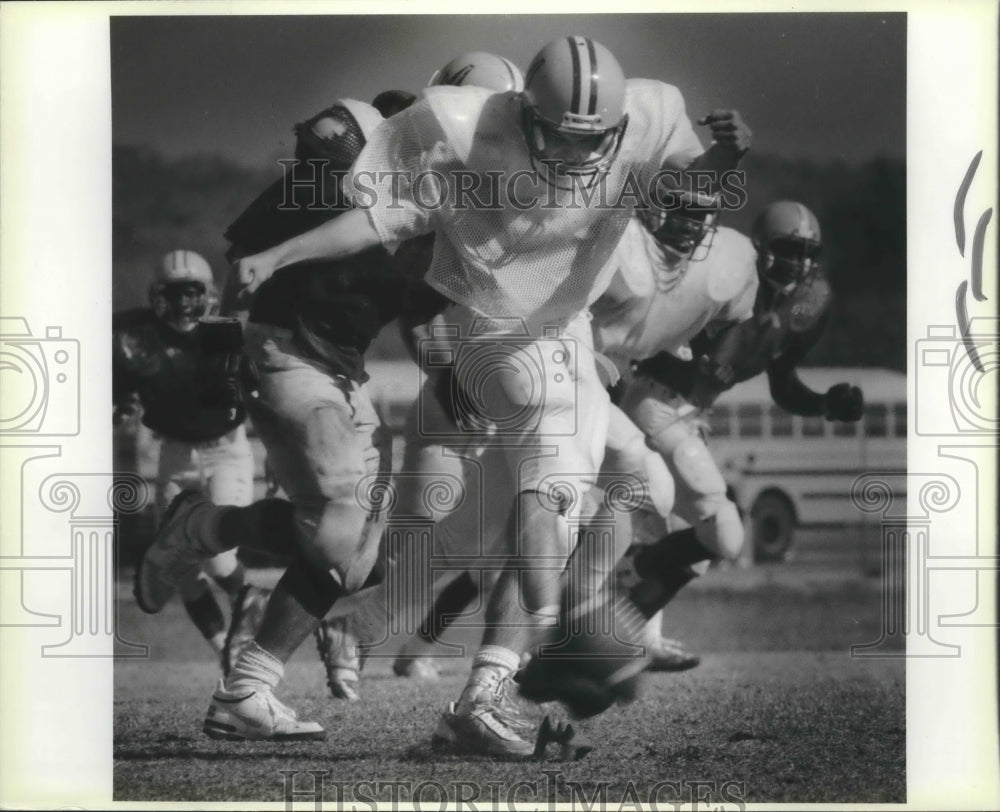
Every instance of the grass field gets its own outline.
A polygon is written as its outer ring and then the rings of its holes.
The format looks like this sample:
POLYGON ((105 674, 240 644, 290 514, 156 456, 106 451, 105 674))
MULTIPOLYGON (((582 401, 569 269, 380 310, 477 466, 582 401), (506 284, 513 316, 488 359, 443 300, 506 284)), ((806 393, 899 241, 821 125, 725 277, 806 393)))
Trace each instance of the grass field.
MULTIPOLYGON (((498 803, 597 802, 617 806, 651 801, 663 806, 700 799, 712 808, 735 808, 736 802, 900 802, 905 800, 905 716, 903 660, 851 658, 848 647, 879 638, 881 593, 878 581, 860 576, 851 567, 797 564, 711 574, 685 592, 670 606, 666 629, 703 654, 703 665, 687 673, 647 675, 640 699, 578 726, 597 748, 581 762, 558 762, 514 764, 435 752, 428 743, 439 713, 458 694, 467 673, 467 659, 443 660, 445 679, 432 685, 394 678, 387 659, 374 659, 364 673, 362 702, 351 704, 329 699, 313 645, 304 646, 289 665, 281 696, 306 717, 322 721, 329 734, 327 742, 289 745, 218 743, 203 736, 199 729, 217 673, 206 648, 175 602, 157 617, 144 616, 127 600, 121 600, 120 628, 126 639, 150 644, 150 660, 118 662, 115 673, 115 800, 137 800, 281 802, 294 790, 296 800, 312 803, 313 771, 318 771, 325 802, 353 802, 358 810, 411 799, 412 795, 438 809, 441 795, 482 809, 498 803)), ((557 705, 535 708, 539 721, 545 712, 562 715, 557 705)))

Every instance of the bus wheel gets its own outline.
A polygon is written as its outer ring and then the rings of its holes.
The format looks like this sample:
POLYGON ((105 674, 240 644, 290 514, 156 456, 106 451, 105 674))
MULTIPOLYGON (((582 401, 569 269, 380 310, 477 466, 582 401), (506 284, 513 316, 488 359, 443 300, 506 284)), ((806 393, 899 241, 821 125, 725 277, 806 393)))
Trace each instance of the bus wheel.
POLYGON ((792 546, 796 522, 793 509, 785 497, 772 493, 765 493, 756 500, 751 511, 753 555, 756 562, 771 562, 784 560, 792 546))

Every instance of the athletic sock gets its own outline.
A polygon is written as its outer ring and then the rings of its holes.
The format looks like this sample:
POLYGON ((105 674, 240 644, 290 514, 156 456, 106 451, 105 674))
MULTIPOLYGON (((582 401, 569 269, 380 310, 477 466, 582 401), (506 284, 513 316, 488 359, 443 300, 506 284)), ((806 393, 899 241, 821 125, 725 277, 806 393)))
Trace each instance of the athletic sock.
POLYGON ((520 664, 520 656, 512 650, 504 647, 492 645, 485 645, 480 647, 475 656, 471 673, 456 706, 456 711, 460 713, 472 710, 481 696, 486 693, 492 698, 495 694, 496 689, 504 678, 511 676, 520 664))
POLYGON ((500 669, 506 672, 512 673, 518 668, 520 661, 520 654, 506 647, 494 645, 483 645, 478 650, 473 661, 473 669, 487 666, 500 669))
POLYGON ((225 690, 230 693, 248 692, 265 687, 272 691, 282 679, 284 670, 282 663, 254 641, 249 644, 242 652, 225 683, 225 690))

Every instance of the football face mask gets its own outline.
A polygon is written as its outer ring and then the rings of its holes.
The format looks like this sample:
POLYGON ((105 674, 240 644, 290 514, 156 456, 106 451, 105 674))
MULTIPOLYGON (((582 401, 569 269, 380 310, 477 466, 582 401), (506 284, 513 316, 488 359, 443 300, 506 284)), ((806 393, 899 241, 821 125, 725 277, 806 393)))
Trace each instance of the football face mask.
POLYGON ((818 267, 821 250, 821 244, 814 240, 791 236, 782 236, 771 239, 766 248, 761 275, 773 286, 784 292, 789 292, 809 276, 818 267))
POLYGON ((529 150, 533 169, 550 184, 562 189, 572 189, 574 183, 581 183, 586 188, 591 188, 609 171, 619 152, 627 123, 627 118, 618 126, 609 130, 593 132, 582 132, 563 129, 533 114, 529 109, 525 114, 525 128, 529 135, 529 150))
POLYGON ((606 47, 586 37, 570 36, 550 42, 536 55, 527 71, 522 99, 522 128, 532 167, 548 184, 569 190, 581 185, 590 188, 608 173, 620 150, 628 119, 625 109, 626 83, 620 65, 606 47))
POLYGON ((205 284, 194 281, 186 281, 164 285, 159 294, 158 316, 170 327, 178 332, 187 333, 195 329, 200 319, 208 313, 209 299, 205 284))
POLYGON ((703 260, 710 251, 718 225, 719 213, 719 196, 687 192, 674 192, 668 198, 669 204, 664 208, 653 207, 640 211, 643 222, 660 245, 670 254, 681 260, 703 260))

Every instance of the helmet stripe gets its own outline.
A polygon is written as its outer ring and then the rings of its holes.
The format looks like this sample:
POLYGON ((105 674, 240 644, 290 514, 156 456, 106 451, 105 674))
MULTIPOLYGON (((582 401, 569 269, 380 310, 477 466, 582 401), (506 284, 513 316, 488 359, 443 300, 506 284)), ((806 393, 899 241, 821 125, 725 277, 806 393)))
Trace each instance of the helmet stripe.
POLYGON ((598 75, 596 52, 593 41, 587 37, 586 41, 590 63, 590 94, 588 112, 589 115, 595 115, 597 107, 598 75))
POLYGON ((581 70, 580 55, 574 37, 567 37, 571 55, 573 72, 573 88, 570 108, 573 113, 578 115, 580 113, 581 91, 581 70))
POLYGON ((799 229, 803 237, 809 239, 813 237, 809 219, 809 212, 803 204, 797 203, 800 219, 799 229))
POLYGON ((515 75, 513 65, 505 58, 501 57, 500 60, 506 69, 509 75, 512 88, 516 89, 517 83, 517 79, 515 75))

